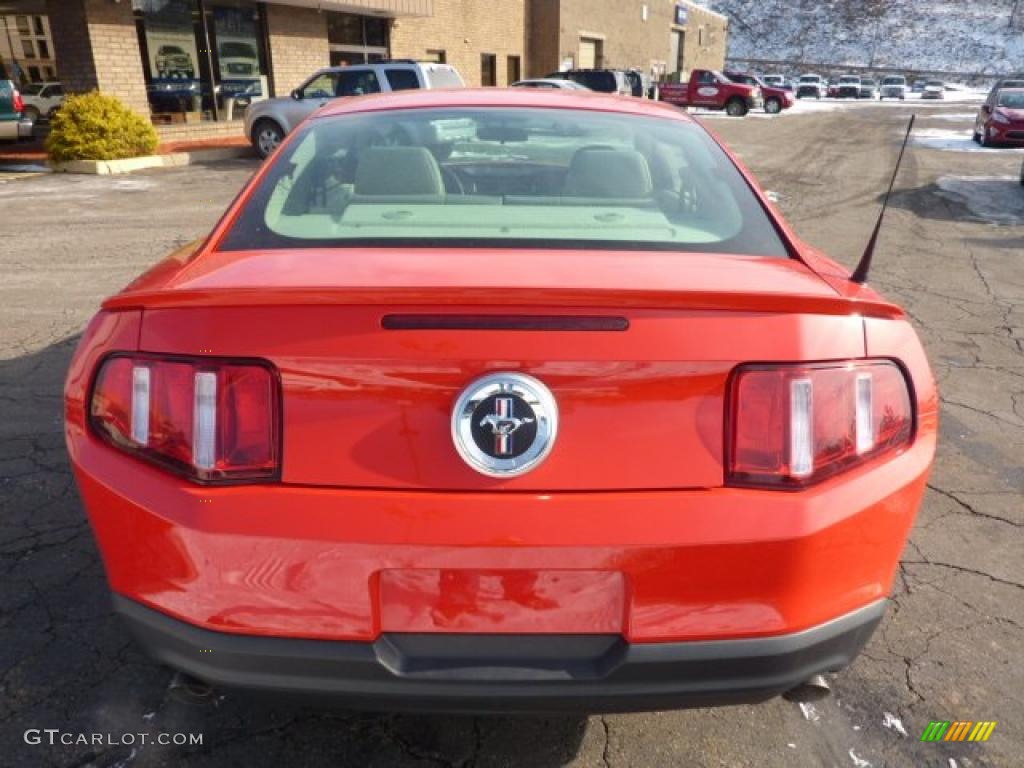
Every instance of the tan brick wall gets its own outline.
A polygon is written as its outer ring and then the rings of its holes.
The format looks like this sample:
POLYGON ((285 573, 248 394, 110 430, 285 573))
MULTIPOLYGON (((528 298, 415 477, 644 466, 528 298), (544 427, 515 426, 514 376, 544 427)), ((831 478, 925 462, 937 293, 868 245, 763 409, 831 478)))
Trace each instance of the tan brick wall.
POLYGON ((507 86, 507 56, 519 56, 522 76, 528 71, 525 41, 526 28, 525 11, 526 0, 434 0, 434 16, 422 18, 405 17, 394 20, 391 33, 391 55, 395 58, 425 59, 429 50, 445 50, 447 63, 455 67, 469 86, 481 85, 481 53, 495 54, 497 58, 497 85, 507 86))
POLYGON ((131 108, 144 115, 150 115, 142 67, 142 59, 130 2, 114 3, 109 0, 49 0, 48 7, 54 46, 60 58, 60 75, 68 90, 74 92, 98 89, 118 97, 131 108))
POLYGON ((688 21, 685 27, 683 80, 688 79, 689 72, 696 68, 707 69, 724 69, 728 35, 727 21, 722 17, 697 6, 689 5, 688 21))
POLYGON ((537 76, 556 70, 564 59, 571 58, 574 66, 578 66, 580 37, 590 37, 601 41, 601 66, 622 69, 635 68, 649 73, 653 68, 665 66, 669 51, 669 34, 674 4, 665 0, 650 0, 646 2, 575 0, 531 0, 531 25, 536 53, 531 69, 537 76), (552 33, 557 28, 557 41, 552 40, 552 33), (647 9, 646 20, 643 13, 644 5, 647 9))
MULTIPOLYGON (((675 0, 650 0, 646 2, 599 0, 530 0, 529 18, 531 62, 531 76, 540 76, 558 69, 563 59, 572 58, 574 66, 579 64, 580 37, 590 37, 601 40, 603 67, 625 69, 633 68, 652 74, 670 70, 671 37, 676 4, 675 0), (646 20, 643 11, 646 5, 646 20)), ((684 41, 684 61, 689 68, 700 67, 719 68, 723 67, 727 35, 725 18, 688 3, 689 17, 684 41), (703 45, 698 44, 698 27, 703 27, 703 45)))
POLYGON ((326 15, 314 9, 310 9, 268 4, 266 7, 270 65, 273 78, 275 96, 284 96, 304 82, 315 71, 330 64, 326 15))

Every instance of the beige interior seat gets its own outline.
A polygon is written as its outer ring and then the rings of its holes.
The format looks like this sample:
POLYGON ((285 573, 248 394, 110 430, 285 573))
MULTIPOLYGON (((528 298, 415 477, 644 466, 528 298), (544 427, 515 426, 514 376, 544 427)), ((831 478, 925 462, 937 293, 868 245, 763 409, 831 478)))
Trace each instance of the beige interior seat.
POLYGON ((445 190, 439 165, 429 150, 423 147, 390 146, 386 147, 373 147, 363 151, 360 156, 354 179, 354 191, 356 195, 386 196, 443 195, 445 190))
POLYGON ((567 173, 563 194, 567 196, 590 198, 647 199, 652 196, 653 187, 651 174, 647 162, 640 152, 631 149, 585 148, 574 153, 567 173))

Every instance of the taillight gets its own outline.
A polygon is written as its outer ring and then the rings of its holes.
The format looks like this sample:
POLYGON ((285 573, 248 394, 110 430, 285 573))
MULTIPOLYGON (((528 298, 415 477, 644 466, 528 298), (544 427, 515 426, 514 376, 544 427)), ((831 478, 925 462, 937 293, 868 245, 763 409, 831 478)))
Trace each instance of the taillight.
POLYGON ((729 399, 726 476, 727 484, 802 488, 874 458, 902 450, 912 439, 914 423, 913 408, 907 381, 900 367, 889 361, 850 362, 814 364, 746 365, 737 369, 732 378, 729 399))
POLYGON ((18 90, 13 90, 13 112, 21 114, 24 110, 24 104, 22 96, 18 90))
POLYGON ((91 398, 90 421, 95 431, 114 446, 186 475, 201 483, 275 479, 280 470, 279 439, 280 391, 275 371, 266 364, 233 360, 121 355, 107 358, 97 374, 91 398))

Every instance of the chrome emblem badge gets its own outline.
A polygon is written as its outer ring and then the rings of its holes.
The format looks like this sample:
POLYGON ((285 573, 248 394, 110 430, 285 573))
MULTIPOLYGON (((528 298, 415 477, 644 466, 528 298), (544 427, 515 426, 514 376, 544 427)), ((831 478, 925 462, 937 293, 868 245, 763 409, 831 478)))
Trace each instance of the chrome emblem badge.
POLYGON ((509 477, 522 474, 534 468, 550 454, 557 433, 558 419, 557 404, 550 390, 541 382, 531 376, 515 373, 498 373, 485 376, 471 383, 459 396, 452 413, 452 436, 457 451, 471 468, 490 477, 509 477))

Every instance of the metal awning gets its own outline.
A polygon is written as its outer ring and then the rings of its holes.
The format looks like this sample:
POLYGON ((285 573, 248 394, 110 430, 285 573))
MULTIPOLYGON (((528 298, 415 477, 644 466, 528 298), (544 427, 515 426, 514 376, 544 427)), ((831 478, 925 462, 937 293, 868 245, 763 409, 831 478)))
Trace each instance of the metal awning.
POLYGON ((413 16, 434 16, 434 0, 266 0, 269 4, 321 9, 325 11, 336 11, 390 17, 413 16))
POLYGON ((48 11, 45 0, 0 0, 0 14, 46 14, 48 11))

